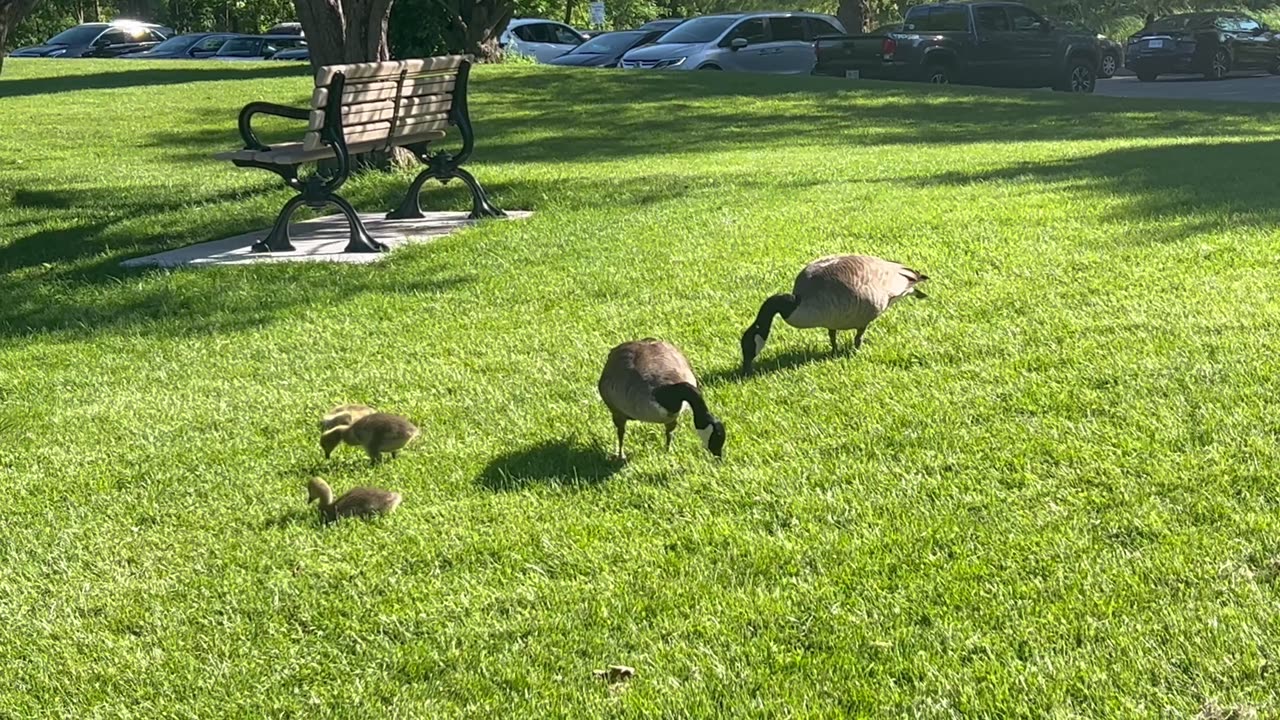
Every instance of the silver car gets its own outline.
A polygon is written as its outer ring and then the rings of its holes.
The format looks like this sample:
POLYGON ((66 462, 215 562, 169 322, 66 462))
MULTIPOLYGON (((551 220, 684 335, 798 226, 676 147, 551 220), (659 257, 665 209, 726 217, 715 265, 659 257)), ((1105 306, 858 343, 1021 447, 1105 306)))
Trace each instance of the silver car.
POLYGON ((813 38, 820 35, 843 35, 846 31, 835 17, 823 14, 800 12, 762 12, 710 15, 689 19, 667 32, 652 44, 629 51, 622 58, 621 67, 631 69, 715 70, 791 74, 810 74, 815 62, 813 38))

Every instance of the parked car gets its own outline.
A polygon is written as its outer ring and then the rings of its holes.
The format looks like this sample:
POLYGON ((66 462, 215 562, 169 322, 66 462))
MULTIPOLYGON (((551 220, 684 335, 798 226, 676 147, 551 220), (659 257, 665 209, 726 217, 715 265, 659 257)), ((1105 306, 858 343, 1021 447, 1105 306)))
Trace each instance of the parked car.
POLYGON ((651 43, 663 34, 664 30, 626 30, 605 33, 592 38, 564 54, 552 59, 548 63, 553 65, 591 67, 617 67, 624 53, 631 49, 651 43))
POLYGON ((227 41, 212 58, 216 60, 235 61, 245 61, 269 59, 282 50, 306 47, 306 40, 300 36, 292 35, 284 35, 270 36, 240 36, 227 41))
POLYGON ((1099 56, 1098 77, 1102 79, 1111 78, 1123 65, 1124 49, 1122 44, 1093 29, 1082 23, 1072 20, 1066 20, 1059 18, 1050 18, 1050 22, 1057 26, 1090 35, 1094 37, 1098 46, 1099 56))
POLYGON ((1125 66, 1134 72, 1140 81, 1151 82, 1160 74, 1202 74, 1209 79, 1222 79, 1235 70, 1267 71, 1280 75, 1280 35, 1266 25, 1243 13, 1229 12, 1199 12, 1171 15, 1157 19, 1128 39, 1125 66))
POLYGON ((539 62, 546 62, 565 53, 583 43, 586 39, 581 32, 563 23, 542 19, 525 19, 511 20, 499 39, 499 46, 506 51, 535 58, 539 62))
POLYGON ((637 30, 656 30, 667 31, 684 22, 684 18, 664 18, 652 20, 641 25, 637 30))
POLYGON ((274 25, 266 31, 265 35, 290 35, 305 36, 300 22, 285 22, 274 25))
POLYGON ((1095 35, 1059 27, 1024 5, 1013 2, 946 2, 914 6, 906 12, 901 32, 821 38, 815 43, 815 74, 846 77, 1020 87, 1052 87, 1057 90, 1090 93, 1095 89, 1100 53, 1095 35))
POLYGON ((110 23, 84 23, 57 34, 40 45, 14 49, 9 55, 13 57, 64 57, 68 58, 91 57, 97 58, 112 57, 151 48, 166 40, 167 36, 162 32, 169 29, 155 24, 130 21, 118 21, 110 23))
POLYGON ((124 54, 118 57, 130 59, 200 59, 212 56, 229 40, 239 36, 232 33, 194 33, 174 36, 146 50, 124 54))
POLYGON ((305 61, 309 61, 309 47, 301 47, 299 48, 285 49, 278 52, 270 57, 271 60, 276 60, 305 61))
POLYGON ((655 43, 628 51, 622 58, 621 67, 631 69, 717 70, 790 74, 809 74, 814 66, 813 40, 820 35, 843 35, 845 29, 834 16, 815 13, 791 12, 708 15, 686 20, 660 37, 655 43))

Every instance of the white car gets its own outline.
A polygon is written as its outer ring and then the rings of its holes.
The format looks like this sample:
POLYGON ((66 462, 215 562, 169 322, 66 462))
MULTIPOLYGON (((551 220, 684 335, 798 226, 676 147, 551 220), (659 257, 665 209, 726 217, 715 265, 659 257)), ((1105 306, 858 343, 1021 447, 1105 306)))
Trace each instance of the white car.
POLYGON ((546 62, 563 54, 583 43, 587 38, 579 31, 563 23, 542 19, 523 18, 525 19, 512 19, 499 39, 499 44, 505 51, 535 58, 539 62, 546 62))

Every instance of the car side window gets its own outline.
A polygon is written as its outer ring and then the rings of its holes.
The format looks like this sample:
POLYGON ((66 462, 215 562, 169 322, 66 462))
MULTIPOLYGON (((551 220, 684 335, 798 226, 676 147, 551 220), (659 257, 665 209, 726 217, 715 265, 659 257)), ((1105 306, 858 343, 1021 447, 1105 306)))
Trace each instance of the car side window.
POLYGON ((772 41, 779 42, 805 41, 805 34, 803 18, 794 17, 778 17, 770 18, 769 22, 771 33, 772 41))
POLYGON ((202 40, 196 45, 195 50, 202 52, 216 52, 226 41, 226 37, 222 36, 212 36, 202 40))
POLYGON ((1003 7, 999 6, 981 6, 975 8, 976 23, 979 29, 989 32, 1006 32, 1010 31, 1009 19, 1003 7))
POLYGON ((554 37, 553 42, 561 44, 567 44, 576 45, 581 44, 582 41, 580 36, 567 27, 559 25, 552 25, 551 28, 554 37))
POLYGON ((534 25, 523 25, 514 29, 513 32, 518 39, 527 42, 536 42, 533 30, 536 26, 534 25))
POLYGON ((97 45, 110 45, 123 44, 132 42, 132 38, 126 31, 119 29, 111 29, 104 33, 95 43, 97 45))
POLYGON ((1237 26, 1240 31, 1247 33, 1253 33, 1256 31, 1260 30, 1260 24, 1248 17, 1239 17, 1237 20, 1237 26))
POLYGON ((1007 7, 1007 11, 1010 17, 1013 31, 1018 32, 1028 32, 1037 30, 1040 23, 1040 18, 1028 9, 1018 6, 1012 5, 1007 7))
POLYGON ((1219 30, 1226 32, 1233 32, 1239 29, 1238 24, 1233 17, 1219 17, 1214 22, 1214 26, 1219 30))
POLYGON ((805 22, 808 28, 808 38, 812 38, 824 35, 837 35, 844 34, 839 31, 830 23, 824 20, 817 18, 805 18, 805 22))
POLYGON ((765 24, 763 18, 754 18, 744 21, 736 26, 729 36, 730 40, 738 38, 745 38, 749 44, 755 44, 767 42, 768 38, 765 29, 765 24))

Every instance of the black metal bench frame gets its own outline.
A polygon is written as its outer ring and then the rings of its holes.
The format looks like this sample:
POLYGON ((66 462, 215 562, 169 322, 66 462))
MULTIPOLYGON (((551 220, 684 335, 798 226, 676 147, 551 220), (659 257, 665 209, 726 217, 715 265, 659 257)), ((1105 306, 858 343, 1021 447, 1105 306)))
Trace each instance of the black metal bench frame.
MULTIPOLYGON (((283 206, 267 236, 252 246, 254 252, 294 252, 289 229, 289 219, 303 205, 318 210, 329 204, 335 205, 347 220, 351 232, 345 252, 383 252, 389 248, 369 235, 356 209, 337 192, 351 175, 351 157, 344 136, 342 121, 342 102, 346 79, 344 73, 336 73, 328 85, 324 124, 320 131, 321 141, 333 151, 337 166, 327 171, 323 169, 324 160, 318 161, 316 171, 304 179, 297 174, 300 166, 308 163, 280 164, 240 159, 231 161, 237 166, 263 169, 279 175, 286 185, 300 193, 283 206)), ((453 177, 462 180, 471 192, 473 205, 469 218, 506 217, 505 213, 494 206, 475 177, 461 167, 474 152, 474 132, 469 119, 467 96, 470 62, 464 60, 458 68, 448 117, 449 125, 458 127, 464 144, 456 156, 446 151, 430 151, 431 141, 399 145, 394 136, 395 118, 384 148, 404 147, 428 167, 413 180, 406 196, 397 209, 387 214, 388 219, 424 218, 419 198, 424 182, 432 178, 446 185, 453 177)), ((246 150, 271 151, 255 135, 252 128, 252 117, 261 114, 306 121, 313 108, 299 108, 264 102, 253 102, 244 107, 239 116, 239 130, 246 150)), ((397 92, 397 108, 402 100, 397 92)))

